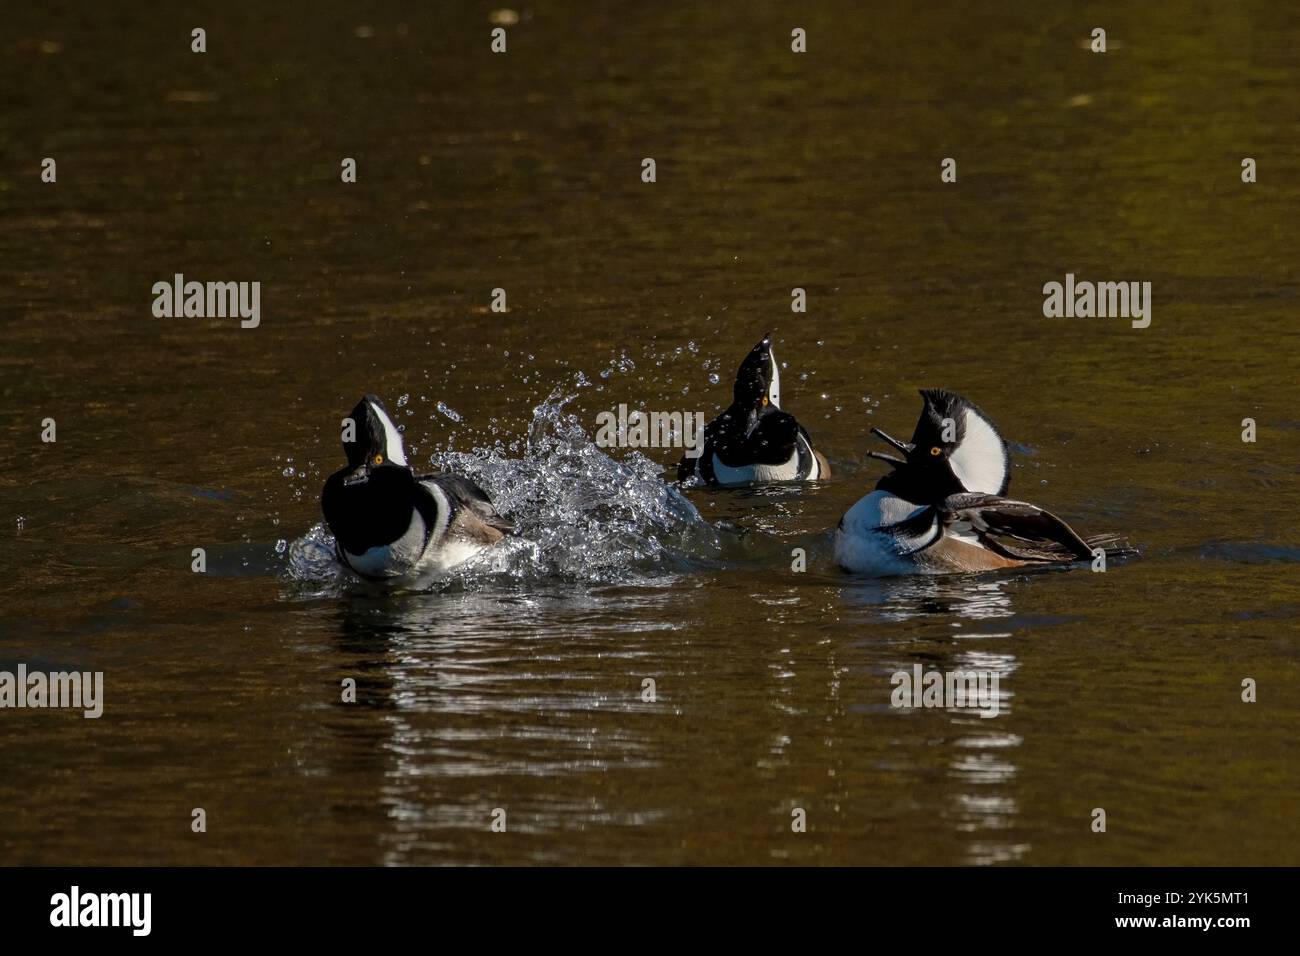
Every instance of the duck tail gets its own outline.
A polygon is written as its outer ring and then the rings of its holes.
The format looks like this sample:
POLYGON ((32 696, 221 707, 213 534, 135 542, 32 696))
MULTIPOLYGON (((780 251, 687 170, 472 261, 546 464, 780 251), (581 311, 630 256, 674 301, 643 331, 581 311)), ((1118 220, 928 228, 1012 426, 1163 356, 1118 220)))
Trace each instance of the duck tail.
POLYGON ((1130 545, 1127 539, 1117 533, 1103 533, 1084 537, 1085 542, 1090 549, 1102 549, 1108 558, 1132 556, 1137 554, 1138 550, 1130 545))

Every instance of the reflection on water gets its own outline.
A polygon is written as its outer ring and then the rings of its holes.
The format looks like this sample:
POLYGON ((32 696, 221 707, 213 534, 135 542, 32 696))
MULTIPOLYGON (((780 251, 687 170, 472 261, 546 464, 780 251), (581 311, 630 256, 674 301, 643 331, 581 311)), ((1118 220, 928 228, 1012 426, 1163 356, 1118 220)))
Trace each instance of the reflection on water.
MULTIPOLYGON (((585 654, 567 652, 548 628, 528 621, 598 615, 607 602, 594 594, 578 591, 565 595, 548 594, 540 598, 475 593, 409 596, 400 600, 348 605, 338 617, 339 645, 371 659, 351 662, 339 672, 339 681, 361 669, 372 677, 358 686, 358 701, 383 712, 383 721, 361 724, 361 749, 378 757, 376 776, 383 781, 376 796, 389 821, 380 836, 384 863, 429 862, 455 847, 450 832, 481 833, 492 812, 504 804, 511 833, 540 834, 572 828, 640 826, 666 818, 667 811, 651 809, 612 809, 586 796, 553 800, 522 813, 502 785, 516 779, 581 780, 589 775, 634 770, 652 772, 660 765, 650 741, 630 732, 603 734, 592 723, 592 717, 649 715, 672 705, 646 702, 634 692, 618 697, 586 694, 581 676, 571 671, 585 654), (499 635, 506 629, 539 646, 521 661, 516 652, 504 653, 499 635), (566 678, 558 684, 537 678, 552 667, 565 669, 566 678)), ((648 652, 611 645, 600 653, 605 663, 634 669, 648 652)), ((574 625, 563 636, 589 642, 599 639, 600 627, 574 625)), ((632 602, 648 612, 669 600, 666 592, 656 597, 638 592, 632 602)))
MULTIPOLYGON (((1012 829, 1019 808, 1012 787, 1017 770, 1013 760, 1021 739, 1016 735, 993 730, 990 722, 990 729, 982 734, 980 726, 967 726, 967 735, 953 740, 954 758, 950 765, 951 775, 965 788, 955 796, 955 830, 971 836, 967 851, 969 862, 981 864, 1014 861, 1031 848, 1024 842, 1008 842, 998 839, 1004 832, 1012 829)), ((999 716, 1011 713, 1011 700, 1014 696, 1009 679, 1018 667, 1015 657, 1010 654, 971 651, 958 654, 957 668, 964 670, 986 670, 999 675, 997 702, 999 716)))
POLYGON ((11 5, 0 50, 0 392, 7 467, 0 472, 0 670, 20 662, 106 671, 106 714, 99 721, 30 710, 0 716, 0 845, 8 863, 1213 864, 1296 862, 1300 844, 1276 822, 1295 818, 1297 547, 1282 517, 1300 513, 1292 382, 1300 131, 1292 123, 1300 18, 1292 7, 1250 0, 1215 10, 1214 30, 1147 5, 1104 3, 1095 11, 1120 52, 1100 58, 1077 46, 1086 31, 1067 7, 875 4, 868 17, 806 9, 809 53, 791 55, 787 8, 764 1, 734 9, 549 3, 513 27, 509 56, 486 59, 483 9, 315 4, 310 19, 226 3, 206 13, 213 52, 196 58, 152 5, 11 5), (866 458, 871 425, 907 433, 923 386, 953 387, 980 403, 1014 444, 1012 491, 1090 532, 1128 531, 1143 557, 1108 570, 864 582, 832 567, 830 530, 884 467, 866 458), (417 463, 475 477, 521 525, 511 542, 421 593, 384 593, 334 576, 317 504, 323 479, 340 465, 337 418, 368 390, 387 398, 417 463), (783 398, 832 461, 833 481, 755 491, 668 488, 672 452, 603 450, 591 442, 599 412, 628 407, 718 413, 742 353, 769 327, 783 363, 783 398), (1043 319, 1041 287, 1064 276, 1153 282, 1152 327, 1043 319), (175 274, 262 283, 262 324, 152 317, 150 286, 175 274), (890 706, 890 674, 914 667, 998 673, 999 716, 890 706), (1258 153, 1260 182, 1239 182, 1239 151, 1258 153), (58 156, 58 185, 39 182, 35 162, 58 156), (209 810, 205 841, 188 831, 193 806, 209 810), (1093 806, 1111 814, 1104 839, 1087 828, 1093 806), (358 158, 357 183, 338 182, 340 157, 358 158), (958 159, 958 183, 938 182, 940 158, 958 159), (58 420, 58 443, 36 441, 44 417, 58 420), (1258 704, 1239 701, 1244 676, 1260 682, 1258 704), (807 289, 808 313, 789 312, 793 287, 807 289), (1244 416, 1259 422, 1258 443, 1239 441, 1244 416), (658 182, 639 181, 644 156, 658 159, 658 182), (509 312, 489 311, 494 288, 508 290, 509 312), (507 811, 507 833, 489 831, 493 809, 507 811))
MULTIPOLYGON (((851 580, 840 589, 841 600, 850 605, 868 605, 876 613, 890 621, 904 621, 926 615, 950 615, 977 620, 1007 617, 1013 613, 1010 599, 1005 589, 1009 579, 1002 577, 950 577, 923 577, 851 580)), ((954 622, 952 627, 961 627, 960 622, 954 622)))

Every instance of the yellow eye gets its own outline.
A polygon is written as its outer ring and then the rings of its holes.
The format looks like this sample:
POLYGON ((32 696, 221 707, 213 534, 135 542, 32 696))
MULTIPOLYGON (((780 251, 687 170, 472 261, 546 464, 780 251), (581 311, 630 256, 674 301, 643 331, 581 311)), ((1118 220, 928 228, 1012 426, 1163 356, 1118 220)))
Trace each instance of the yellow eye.
POLYGON ((373 460, 373 465, 380 465, 384 462, 384 458, 382 454, 376 454, 373 460))
POLYGON ((933 456, 939 456, 941 453, 941 449, 939 446, 935 446, 930 449, 930 454, 933 456))
POLYGON ((766 407, 769 403, 769 400, 767 396, 763 396, 761 399, 761 405, 766 407))

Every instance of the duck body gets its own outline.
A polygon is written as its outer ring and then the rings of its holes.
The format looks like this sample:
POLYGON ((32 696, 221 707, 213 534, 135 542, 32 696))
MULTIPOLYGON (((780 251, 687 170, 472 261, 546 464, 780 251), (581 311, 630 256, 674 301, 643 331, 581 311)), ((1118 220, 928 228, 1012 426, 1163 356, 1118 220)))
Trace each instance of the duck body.
POLYGON ((679 481, 696 474, 708 484, 739 485, 765 482, 815 480, 829 476, 829 467, 821 453, 814 450, 807 433, 793 417, 768 404, 750 426, 746 410, 734 405, 705 428, 703 452, 696 464, 687 460, 679 468, 679 481))
POLYGON ((1111 552, 1127 550, 1116 535, 1100 535, 1082 539, 1066 522, 1032 504, 991 495, 971 494, 953 495, 936 505, 917 505, 878 489, 855 504, 843 518, 835 534, 835 559, 843 569, 878 577, 915 573, 926 574, 969 573, 1043 564, 1059 564, 1093 559, 1097 547, 1111 552))
POLYGON ((336 556, 341 564, 362 578, 379 581, 406 580, 455 567, 499 541, 513 526, 499 514, 486 493, 471 480, 451 474, 416 476, 406 461, 400 435, 377 398, 367 394, 352 412, 355 439, 343 441, 349 464, 326 479, 320 506, 335 541, 336 556))
POLYGON ((447 570, 467 560, 498 541, 512 528, 496 511, 486 493, 469 479, 447 474, 416 477, 407 469, 391 467, 374 469, 365 485, 347 487, 344 472, 335 473, 327 482, 322 497, 322 509, 335 540, 337 560, 361 577, 373 580, 400 578, 447 570))
POLYGON ((890 576, 911 573, 920 570, 915 556, 932 543, 931 521, 924 514, 928 509, 885 491, 877 489, 859 500, 842 518, 834 536, 834 554, 836 562, 845 570, 875 576, 890 576))
POLYGON ((876 431, 906 457, 898 458, 872 453, 895 468, 843 515, 834 535, 835 561, 847 571, 875 576, 980 572, 1032 565, 1059 564, 1093 559, 1098 548, 1109 554, 1131 553, 1118 535, 1106 534, 1084 538, 1060 518, 1033 504, 1004 497, 1010 481, 1009 456, 1001 435, 978 407, 956 394, 942 390, 922 390, 925 406, 911 442, 904 444, 876 431))
POLYGON ((678 467, 678 480, 684 482, 696 477, 708 484, 731 486, 783 481, 822 480, 830 477, 830 467, 824 455, 814 449, 808 433, 793 416, 780 408, 780 373, 771 348, 770 336, 766 336, 750 352, 739 368, 733 391, 734 401, 725 411, 706 426, 699 455, 684 455, 678 467))

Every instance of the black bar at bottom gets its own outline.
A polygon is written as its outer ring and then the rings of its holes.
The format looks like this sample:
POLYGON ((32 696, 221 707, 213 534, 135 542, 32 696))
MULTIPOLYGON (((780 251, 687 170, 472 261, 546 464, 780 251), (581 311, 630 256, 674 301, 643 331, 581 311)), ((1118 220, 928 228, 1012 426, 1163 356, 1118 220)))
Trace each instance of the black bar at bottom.
POLYGON ((414 932, 435 946, 498 945, 510 937, 534 944, 558 940, 603 949, 623 943, 671 946, 715 937, 731 945, 748 936, 770 945, 778 936, 835 932, 868 944, 890 939, 969 945, 1042 938, 1045 929, 1061 939, 1092 938, 1187 941, 1194 937, 1229 945, 1261 930, 1275 934, 1287 925, 1282 910, 1296 873, 1281 869, 696 869, 218 869, 2 868, 0 872, 0 923, 6 943, 33 938, 83 943, 153 939, 172 943, 286 939, 295 943, 396 939, 414 932))

